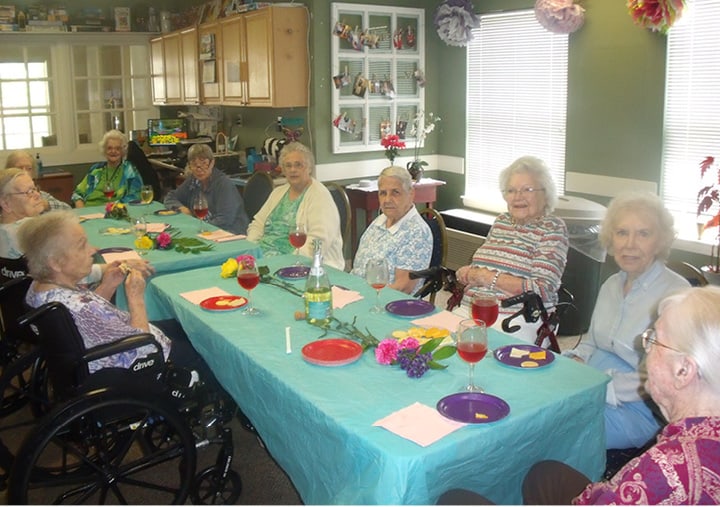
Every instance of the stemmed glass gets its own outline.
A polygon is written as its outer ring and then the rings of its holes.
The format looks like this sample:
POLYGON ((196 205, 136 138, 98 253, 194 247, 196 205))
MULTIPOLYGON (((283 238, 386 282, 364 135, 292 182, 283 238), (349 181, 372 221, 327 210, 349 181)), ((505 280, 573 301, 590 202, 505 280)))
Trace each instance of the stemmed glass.
POLYGON ((372 259, 367 262, 366 267, 366 280, 376 291, 376 302, 375 306, 371 308, 370 313, 382 313, 384 310, 380 304, 379 293, 389 282, 389 267, 386 258, 381 258, 379 259, 372 259))
POLYGON ((147 253, 147 249, 143 247, 141 241, 143 237, 147 234, 147 224, 145 219, 142 215, 133 220, 133 230, 135 237, 135 244, 137 251, 139 255, 143 255, 147 253))
MULTIPOLYGON (((304 225, 300 224, 296 224, 294 227, 290 227, 288 236, 290 244, 295 248, 295 255, 298 256, 299 254, 299 249, 306 243, 307 237, 306 231, 304 225)), ((299 258, 294 265, 298 266, 302 264, 299 258)))
POLYGON ((257 309, 253 307, 251 300, 251 292, 259 283, 259 274, 256 266, 253 262, 244 261, 239 267, 237 273, 237 280, 240 286, 247 290, 248 294, 247 298, 248 300, 248 304, 241 314, 246 315, 257 315, 260 313, 257 309))
POLYGON ((113 198, 115 194, 115 190, 111 184, 110 182, 106 182, 105 186, 103 188, 103 193, 106 198, 109 202, 113 198))
POLYGON ((200 231, 201 234, 205 232, 204 227, 204 221, 208 214, 208 202, 206 197, 203 192, 199 192, 194 198, 192 203, 194 215, 201 220, 200 231))
POLYGON ((472 299, 471 313, 473 319, 479 326, 481 322, 487 327, 491 327, 497 320, 499 312, 499 303, 496 294, 492 291, 480 289, 479 291, 475 293, 472 299))
POLYGON ((143 185, 140 192, 141 202, 144 204, 149 204, 153 201, 154 197, 154 191, 152 185, 143 185))
POLYGON ((469 364, 469 381, 464 390, 470 392, 485 392, 482 388, 474 384, 474 368, 475 364, 484 358, 487 353, 487 329, 485 325, 482 321, 478 324, 472 319, 465 319, 459 323, 456 335, 456 340, 457 352, 462 359, 469 364))

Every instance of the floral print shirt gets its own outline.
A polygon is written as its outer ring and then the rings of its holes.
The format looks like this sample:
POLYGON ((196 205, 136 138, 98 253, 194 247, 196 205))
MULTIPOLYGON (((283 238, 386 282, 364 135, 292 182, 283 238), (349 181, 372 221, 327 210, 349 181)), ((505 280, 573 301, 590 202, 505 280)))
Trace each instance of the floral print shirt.
POLYGON ((130 161, 125 160, 115 169, 107 168, 107 162, 96 163, 91 167, 88 173, 76 187, 71 197, 71 201, 83 200, 86 206, 94 206, 103 205, 111 200, 125 203, 140 199, 140 192, 143 182, 141 175, 130 161), (107 182, 116 190, 114 195, 110 200, 104 196, 103 189, 107 182))
POLYGON ((579 505, 596 504, 608 505, 619 504, 652 505, 656 504, 679 505, 720 504, 720 417, 691 417, 667 425, 658 436, 656 445, 640 456, 630 461, 609 481, 590 484, 572 503, 579 505))
MULTIPOLYGON (((33 282, 26 296, 26 302, 33 307, 38 307, 49 302, 59 302, 66 306, 71 314, 87 348, 115 341, 130 335, 145 333, 142 329, 134 327, 130 324, 130 314, 119 309, 105 299, 91 291, 85 290, 74 290, 58 287, 47 291, 37 292, 33 282)), ((90 362, 89 367, 90 372, 109 367, 129 368, 138 358, 142 358, 156 350, 153 346, 148 345, 137 349, 124 352, 90 362)), ((150 331, 161 346, 166 361, 169 355, 171 346, 170 339, 159 329, 150 323, 150 331)))

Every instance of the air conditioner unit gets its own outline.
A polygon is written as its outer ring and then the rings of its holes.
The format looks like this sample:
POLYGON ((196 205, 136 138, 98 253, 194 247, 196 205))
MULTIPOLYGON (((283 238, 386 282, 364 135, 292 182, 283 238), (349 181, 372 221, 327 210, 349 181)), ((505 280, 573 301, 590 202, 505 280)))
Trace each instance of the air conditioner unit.
POLYGON ((449 269, 456 270, 460 267, 470 264, 473 255, 479 246, 485 241, 485 237, 475 234, 462 231, 456 229, 448 228, 447 233, 448 245, 446 265, 449 269))

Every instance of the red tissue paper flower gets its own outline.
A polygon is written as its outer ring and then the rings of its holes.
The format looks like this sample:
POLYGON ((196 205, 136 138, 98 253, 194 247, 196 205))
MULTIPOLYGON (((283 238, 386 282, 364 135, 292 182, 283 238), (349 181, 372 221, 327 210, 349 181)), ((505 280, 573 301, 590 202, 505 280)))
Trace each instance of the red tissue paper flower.
POLYGON ((406 147, 405 142, 400 140, 399 136, 394 134, 384 136, 381 140, 381 144, 385 149, 385 156, 389 159, 391 164, 393 164, 395 158, 397 157, 399 149, 403 149, 406 147))
POLYGON ((627 6, 630 14, 635 24, 653 31, 658 31, 665 34, 670 28, 680 17, 685 6, 685 0, 628 0, 627 6))

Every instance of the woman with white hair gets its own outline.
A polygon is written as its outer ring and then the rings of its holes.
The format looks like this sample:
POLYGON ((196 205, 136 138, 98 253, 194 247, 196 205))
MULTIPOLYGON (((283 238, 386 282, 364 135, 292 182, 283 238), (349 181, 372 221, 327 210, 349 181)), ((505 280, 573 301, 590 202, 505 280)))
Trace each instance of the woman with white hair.
MULTIPOLYGON (((552 213, 557 203, 556 188, 548 167, 540 158, 525 156, 516 160, 500 173, 500 189, 507 204, 508 211, 497 217, 485 241, 475 252, 471 264, 457 269, 457 280, 466 287, 462 303, 463 312, 467 313, 474 294, 481 288, 494 292, 498 299, 505 299, 529 291, 537 293, 548 308, 557 304, 559 289, 567 258, 568 244, 568 233, 564 221, 552 213)), ((531 342, 536 340, 536 329, 543 322, 539 321, 535 323, 513 322, 522 328, 512 335, 531 342)), ((521 304, 500 309, 500 315, 494 326, 500 328, 503 319, 520 310, 521 304)))
MULTIPOLYGON (((24 150, 15 150, 8 155, 5 166, 6 169, 13 168, 23 169, 35 181, 38 177, 38 169, 36 159, 28 152, 24 150)), ((39 189, 39 193, 43 204, 43 212, 53 210, 70 209, 70 205, 57 199, 49 193, 39 189)))
POLYGON ((689 286, 688 281, 665 266, 675 235, 672 216, 657 195, 643 192, 630 192, 618 196, 611 201, 601 226, 600 240, 621 270, 608 278, 599 291, 588 332, 579 345, 565 354, 609 374, 613 378, 607 387, 605 417, 606 445, 608 449, 622 449, 642 446, 655 435, 661 425, 648 402, 648 395, 643 390, 644 370, 641 366, 643 356, 638 337, 653 322, 658 301, 671 292, 689 286))
POLYGON ((106 158, 104 162, 97 163, 91 166, 88 173, 76 187, 71 198, 76 208, 91 206, 103 205, 111 201, 119 201, 125 203, 140 199, 140 191, 143 184, 143 179, 133 164, 125 158, 127 154, 128 140, 125 134, 117 130, 111 130, 105 133, 99 145, 106 158))

